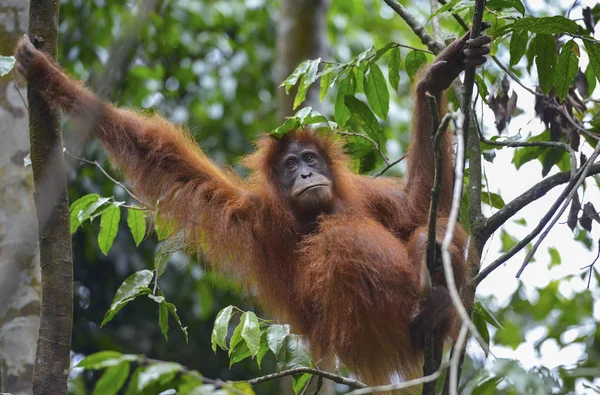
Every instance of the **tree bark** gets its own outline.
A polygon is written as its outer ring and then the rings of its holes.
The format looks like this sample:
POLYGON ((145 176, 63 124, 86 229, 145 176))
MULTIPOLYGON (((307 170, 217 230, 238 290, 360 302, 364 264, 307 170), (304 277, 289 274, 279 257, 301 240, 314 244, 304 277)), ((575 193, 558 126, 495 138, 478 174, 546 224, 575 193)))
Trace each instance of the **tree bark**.
MULTIPOLYGON (((41 292, 36 220, 34 215, 33 186, 31 167, 25 167, 24 159, 29 151, 29 139, 27 123, 27 109, 10 74, 0 78, 0 162, 0 212, 0 391, 20 395, 28 395, 33 393, 32 378, 35 356, 35 345, 38 333, 41 292)), ((23 0, 6 4, 0 10, 0 53, 7 54, 11 53, 21 35, 27 31, 27 21, 28 3, 23 0)), ((18 81, 24 86, 24 79, 19 76, 18 81)))
MULTIPOLYGON (((289 76, 302 61, 325 56, 327 46, 326 41, 326 17, 328 5, 328 0, 282 0, 280 4, 280 13, 277 31, 277 50, 276 83, 278 85, 289 76)), ((282 123, 287 116, 293 115, 293 102, 297 91, 294 87, 287 96, 283 88, 277 88, 277 104, 278 118, 282 123)), ((307 98, 305 105, 315 108, 319 105, 319 85, 314 83, 307 93, 307 98)))
MULTIPOLYGON (((28 92, 31 160, 34 179, 34 194, 39 232, 41 274, 42 282, 42 302, 39 333, 33 380, 34 394, 66 394, 67 380, 70 362, 70 353, 73 307, 73 272, 68 200, 59 113, 48 106, 33 88, 29 87, 28 92)), ((59 12, 59 0, 31 0, 29 16, 29 35, 35 46, 54 58, 57 54, 57 47, 59 12)))

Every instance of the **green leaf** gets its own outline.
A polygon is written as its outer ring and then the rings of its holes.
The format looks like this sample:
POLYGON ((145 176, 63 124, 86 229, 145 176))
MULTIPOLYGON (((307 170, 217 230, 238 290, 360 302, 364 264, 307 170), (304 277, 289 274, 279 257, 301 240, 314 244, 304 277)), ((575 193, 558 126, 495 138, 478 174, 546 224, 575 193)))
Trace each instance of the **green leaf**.
POLYGON ((71 204, 70 209, 70 226, 71 234, 73 234, 81 224, 79 220, 79 215, 91 205, 99 199, 100 199, 100 196, 96 194, 89 194, 82 197, 71 204))
POLYGON ((557 53, 556 44, 554 38, 551 34, 544 34, 540 33, 534 38, 536 58, 536 66, 538 71, 539 83, 541 89, 544 93, 548 94, 553 85, 557 59, 557 53))
POLYGON ((175 231, 175 225, 174 221, 163 216, 161 212, 159 206, 159 212, 158 210, 155 217, 154 226, 155 232, 159 241, 163 240, 167 238, 172 235, 175 231))
POLYGON ((503 252, 507 252, 508 251, 517 244, 518 240, 509 234, 504 230, 502 230, 501 233, 501 239, 502 247, 501 251, 503 252))
POLYGON ((267 337, 267 333, 265 330, 261 335, 260 341, 260 345, 259 350, 256 356, 259 369, 261 368, 261 364, 264 357, 270 349, 268 343, 267 337))
POLYGON ((388 66, 388 78, 391 85, 394 90, 397 91, 399 86, 400 78, 399 74, 401 62, 401 53, 399 47, 394 47, 391 51, 389 55, 388 66))
POLYGON ((560 265, 561 263, 561 257, 559 251, 554 247, 549 247, 548 250, 549 254, 551 258, 551 261, 549 265, 549 268, 560 265))
POLYGON ((309 61, 309 66, 307 70, 303 75, 300 83, 298 89, 293 105, 294 111, 299 105, 305 101, 308 88, 316 81, 318 69, 321 59, 319 58, 317 59, 309 61))
POLYGON ((519 12, 523 15, 525 14, 525 8, 523 4, 520 0, 491 0, 486 3, 486 7, 493 10, 500 10, 508 8, 513 8, 519 12))
POLYGON ((128 214, 127 223, 133 237, 136 246, 139 246, 145 235, 146 231, 146 221, 144 213, 142 210, 132 208, 128 208, 128 214))
POLYGON ((116 314, 127 304, 139 296, 149 294, 152 292, 148 287, 153 277, 153 272, 149 270, 141 270, 128 277, 121 285, 117 291, 114 299, 101 324, 101 327, 113 319, 116 314))
MULTIPOLYGON (((164 298, 163 296, 162 301, 162 302, 159 302, 159 326, 164 337, 167 342, 168 342, 168 331, 169 327, 168 316, 168 309, 165 302, 164 304, 164 298)), ((151 296, 153 295, 148 295, 151 296)))
POLYGON ((388 88, 383 73, 377 64, 373 63, 370 68, 370 72, 366 75, 365 84, 365 91, 369 105, 370 105, 374 113, 382 119, 386 119, 389 109, 389 102, 390 98, 388 88))
POLYGON ((298 118, 292 117, 290 117, 286 119, 286 120, 282 125, 275 129, 271 131, 271 135, 278 136, 276 137, 281 137, 285 135, 286 133, 290 131, 297 130, 301 127, 301 124, 298 118))
POLYGON ((298 375, 294 375, 292 376, 293 382, 293 388, 296 394, 298 394, 307 384, 312 376, 312 374, 310 373, 303 373, 305 374, 298 375))
POLYGON ((138 355, 128 354, 123 354, 119 352, 115 351, 102 351, 89 355, 78 363, 76 367, 91 370, 103 369, 119 365, 124 362, 130 362, 138 360, 138 355))
POLYGON ((251 353, 245 341, 239 341, 234 347, 232 344, 229 354, 230 358, 230 362, 229 367, 231 368, 232 365, 250 357, 251 353))
POLYGON ((341 81, 339 85, 334 108, 334 113, 335 121, 340 125, 344 126, 350 117, 350 111, 347 106, 345 102, 345 97, 348 95, 353 95, 356 91, 356 80, 353 73, 349 73, 347 77, 341 81))
POLYGON ((482 191, 482 202, 494 208, 499 209, 503 208, 505 205, 505 203, 500 195, 494 193, 482 191))
POLYGON ((104 374, 99 379, 94 388, 92 395, 116 395, 127 380, 130 370, 130 366, 128 362, 122 362, 124 363, 107 368, 104 374))
MULTIPOLYGON (((235 350, 238 345, 243 344, 245 344, 245 340, 242 338, 241 334, 243 325, 242 324, 241 320, 235 328, 229 343, 229 356, 231 357, 235 350)), ((248 351, 249 353, 249 348, 248 351)))
POLYGON ((563 46, 557 63, 555 79, 554 83, 557 97, 562 101, 566 98, 574 82, 575 76, 578 70, 579 56, 579 47, 572 39, 563 46))
POLYGON ((496 328, 500 328, 504 327, 502 325, 497 318, 485 305, 480 302, 477 302, 473 305, 475 306, 474 308, 478 310, 478 314, 482 316, 485 320, 486 322, 490 324, 496 328))
POLYGON ((260 348, 260 340, 261 336, 259 326, 259 322, 257 316, 252 311, 248 311, 243 313, 240 320, 240 325, 242 325, 241 336, 245 341, 251 353, 252 357, 256 356, 260 348))
POLYGON ((461 2, 463 0, 451 0, 445 4, 441 7, 437 9, 437 11, 432 14, 427 18, 426 23, 430 21, 433 18, 442 13, 451 11, 451 10, 457 6, 457 4, 461 2))
POLYGON ((504 326, 504 327, 498 330, 495 335, 495 338, 498 343, 511 347, 514 350, 524 341, 521 328, 513 321, 507 321, 504 326))
MULTIPOLYGON (((589 58, 589 64, 588 69, 592 68, 596 77, 596 79, 600 79, 600 44, 586 40, 584 38, 583 42, 587 53, 589 58)), ((590 91, 589 89, 590 95, 593 90, 590 83, 590 91)), ((586 69, 586 76, 588 73, 586 69)))
POLYGON ((488 102, 487 99, 489 96, 489 91, 485 82, 482 77, 477 74, 475 74, 475 81, 477 85, 479 93, 479 94, 486 104, 488 102))
POLYGON ((168 342, 168 338, 167 334, 169 328, 168 317, 169 312, 173 317, 177 323, 180 329, 183 333, 187 344, 188 338, 187 327, 183 326, 177 313, 177 309, 175 305, 167 302, 163 293, 159 288, 156 295, 158 296, 152 295, 147 296, 154 301, 159 304, 159 325, 164 337, 168 342))
POLYGON ((88 206, 85 210, 81 211, 78 215, 78 219, 80 223, 83 223, 84 221, 89 219, 100 207, 109 202, 111 198, 109 198, 99 197, 98 199, 88 206))
POLYGON ((349 110, 353 119, 363 128, 367 135, 376 140, 379 138, 382 128, 374 115, 366 104, 352 96, 346 96, 345 103, 349 110))
POLYGON ((14 67, 16 60, 13 56, 0 56, 0 77, 1 77, 9 73, 14 67))
POLYGON ((412 82, 413 81, 417 73, 427 62, 426 56, 423 52, 419 51, 413 50, 406 56, 405 63, 405 68, 412 82))
MULTIPOLYGON (((484 318, 480 313, 480 311, 475 305, 474 307, 472 317, 473 322, 476 326, 477 330, 485 342, 489 349, 490 336, 486 320, 484 318)), ((487 352, 486 355, 487 357, 487 352)))
POLYGON ((334 77, 333 72, 335 69, 331 64, 327 64, 324 69, 322 73, 320 73, 320 101, 322 102, 328 91, 330 87, 334 77))
POLYGON ((172 362, 167 362, 163 363, 159 363, 150 365, 139 374, 137 382, 137 390, 141 392, 151 385, 160 381, 165 383, 170 381, 174 378, 176 374, 184 370, 180 364, 172 362))
POLYGON ((527 30, 513 32, 510 43, 510 66, 513 66, 517 64, 526 52, 529 35, 527 30))
POLYGON ((304 341, 299 335, 292 334, 287 337, 286 346, 286 350, 285 365, 287 369, 291 369, 303 367, 312 367, 310 356, 308 352, 308 348, 304 341))
POLYGON ((385 46, 381 48, 376 51, 374 57, 370 59, 370 63, 374 63, 378 61, 383 55, 396 46, 396 43, 392 42, 388 42, 385 46))
POLYGON ((102 252, 106 255, 112 246, 114 240, 117 234, 120 217, 120 209, 117 205, 113 205, 103 213, 101 217, 100 230, 98 236, 98 243, 102 252))
POLYGON ((549 17, 533 18, 528 17, 520 19, 512 25, 508 25, 510 29, 516 31, 527 30, 532 33, 547 34, 551 35, 564 33, 579 34, 585 34, 585 30, 575 22, 562 16, 553 16, 549 17))
POLYGON ((289 90, 293 87, 304 74, 308 69, 310 65, 310 60, 306 60, 301 63, 287 79, 283 81, 280 87, 285 87, 286 94, 289 94, 289 90))
MULTIPOLYGON (((588 96, 590 96, 595 89, 596 87, 596 73, 594 70, 594 66, 592 62, 593 61, 590 61, 584 73, 588 84, 588 92, 589 92, 588 96)), ((600 53, 598 53, 599 58, 598 59, 597 58, 598 62, 600 68, 600 53)))
POLYGON ((211 338, 212 349, 216 352, 217 344, 221 349, 228 350, 229 348, 227 345, 226 340, 229 324, 233 314, 233 306, 230 305, 220 311, 217 315, 213 328, 211 338))
POLYGON ((169 261, 174 253, 178 251, 183 249, 183 234, 182 232, 176 236, 173 236, 168 239, 162 241, 155 255, 154 262, 154 267, 156 271, 158 277, 162 276, 167 267, 169 261))
POLYGON ((280 353, 281 348, 285 340, 290 333, 290 325, 283 325, 275 324, 269 326, 267 330, 267 339, 269 347, 276 357, 278 357, 280 353))

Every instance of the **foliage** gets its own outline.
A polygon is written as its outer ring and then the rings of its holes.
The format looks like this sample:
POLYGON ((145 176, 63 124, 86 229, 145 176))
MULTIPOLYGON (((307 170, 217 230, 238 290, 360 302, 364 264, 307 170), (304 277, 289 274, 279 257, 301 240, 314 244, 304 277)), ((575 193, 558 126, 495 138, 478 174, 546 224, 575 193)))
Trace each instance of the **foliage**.
MULTIPOLYGON (((217 2, 187 1, 159 2, 140 29, 130 64, 116 73, 121 74, 109 97, 118 104, 159 112, 176 123, 187 123, 207 154, 219 162, 229 162, 251 149, 249 141, 266 130, 277 136, 301 127, 355 133, 347 138, 347 147, 361 173, 376 174, 387 167, 384 156, 402 156, 408 139, 410 86, 418 70, 433 59, 413 33, 381 2, 351 0, 332 3, 328 16, 329 58, 305 59, 281 85, 286 91, 298 86, 294 102, 297 112, 277 128, 274 111, 275 90, 280 81, 272 81, 275 43, 276 1, 217 2), (322 107, 303 107, 308 89, 318 83, 322 107)), ((230 280, 209 273, 183 255, 184 237, 157 210, 135 206, 128 195, 93 167, 80 167, 72 176, 70 219, 74 241, 76 288, 74 351, 88 356, 78 366, 86 369, 85 382, 97 393, 156 393, 171 389, 186 393, 224 393, 227 389, 206 381, 205 377, 218 377, 245 393, 252 393, 250 386, 232 382, 276 370, 314 366, 303 342, 285 325, 259 319, 251 300, 239 301, 230 280), (170 316, 184 335, 168 337, 170 316), (148 361, 142 354, 159 356, 167 362, 148 361)), ((485 103, 495 114, 497 132, 511 136, 494 136, 480 145, 487 162, 510 150, 515 169, 539 161, 542 176, 571 169, 572 159, 566 149, 546 146, 503 147, 493 143, 528 143, 561 142, 576 150, 596 145, 592 136, 600 134, 600 108, 593 95, 600 73, 600 44, 594 37, 589 21, 561 16, 530 15, 520 0, 488 1, 485 19, 493 24, 488 32, 495 38, 491 51, 510 72, 510 77, 492 61, 477 73, 478 104, 485 103), (515 94, 516 78, 540 87, 525 94, 536 100, 535 111, 547 130, 537 135, 510 131, 511 119, 527 108, 515 94)), ((546 341, 563 348, 575 343, 585 350, 576 366, 529 370, 515 360, 498 359, 491 368, 472 357, 466 361, 463 387, 475 393, 570 393, 600 376, 599 327, 594 320, 592 290, 563 295, 556 280, 528 295, 521 284, 507 306, 499 306, 494 300, 479 298, 474 307, 473 320, 484 339, 494 346, 519 349, 536 327, 546 333, 533 346, 538 353, 546 341)), ((105 67, 110 67, 109 55, 136 20, 137 9, 117 1, 85 2, 62 1, 60 63, 71 73, 87 80, 96 89, 102 87, 105 67)), ((569 225, 584 248, 594 248, 593 221, 600 222, 593 204, 582 194, 571 205, 569 225)), ((472 1, 450 0, 432 15, 415 2, 404 5, 412 12, 439 17, 445 33, 461 36, 463 32, 451 14, 471 20, 472 1)), ((492 179, 481 190, 482 201, 493 210, 503 209, 509 201, 503 194, 488 190, 492 179)), ((565 267, 568 252, 556 246, 549 247, 549 267, 565 267)), ((520 238, 504 227, 497 236, 503 252, 515 246, 520 238)), ((96 144, 89 144, 83 153, 108 168, 105 156, 96 144)), ((12 70, 12 57, 0 57, 0 76, 12 70)), ((67 128, 65 144, 77 146, 76 128, 67 128)), ((294 377, 294 391, 301 391, 310 376, 294 377)), ((598 284, 598 273, 592 266, 579 276, 589 276, 598 284)), ((260 391, 278 393, 279 387, 266 385, 260 391)), ((402 173, 402 164, 387 171, 389 175, 402 173)), ((528 229, 536 220, 527 218, 519 223, 528 229)), ((588 180, 584 188, 597 188, 600 182, 588 180)), ((588 10, 598 20, 598 5, 588 10)), ((466 193, 462 207, 469 207, 466 193)), ((587 159, 579 155, 578 166, 587 159)), ((458 109, 455 96, 449 100, 458 109)), ((460 220, 469 229, 466 216, 460 220)), ((485 129, 483 135, 497 134, 485 129)))

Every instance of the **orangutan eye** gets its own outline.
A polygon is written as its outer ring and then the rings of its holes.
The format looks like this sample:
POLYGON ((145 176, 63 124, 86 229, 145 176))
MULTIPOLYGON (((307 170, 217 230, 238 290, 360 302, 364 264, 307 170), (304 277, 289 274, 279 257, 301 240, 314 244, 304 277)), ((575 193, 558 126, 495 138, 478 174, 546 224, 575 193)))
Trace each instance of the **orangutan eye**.
POLYGON ((305 161, 309 164, 314 164, 316 161, 315 157, 311 154, 307 154, 305 157, 305 161))
POLYGON ((295 161, 291 159, 286 162, 286 166, 288 170, 295 170, 297 167, 297 165, 295 161))

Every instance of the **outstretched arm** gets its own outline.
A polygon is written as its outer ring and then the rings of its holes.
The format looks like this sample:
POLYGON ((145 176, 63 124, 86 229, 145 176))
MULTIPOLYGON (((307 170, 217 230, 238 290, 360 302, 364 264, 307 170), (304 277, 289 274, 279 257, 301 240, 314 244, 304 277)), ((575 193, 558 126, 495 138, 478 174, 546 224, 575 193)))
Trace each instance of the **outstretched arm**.
POLYGON ((158 207, 161 213, 185 226, 202 222, 205 230, 215 231, 231 226, 227 239, 231 240, 236 237, 235 232, 240 226, 233 226, 248 215, 254 200, 245 183, 233 173, 227 174, 210 162, 186 132, 172 125, 158 116, 144 117, 130 111, 118 109, 97 97, 79 82, 71 79, 48 58, 34 47, 26 35, 19 43, 16 51, 17 69, 51 106, 57 107, 67 112, 83 127, 87 127, 98 136, 112 161, 122 170, 131 182, 136 193, 147 205, 158 207))
MULTIPOLYGON (((408 187, 409 201, 412 207, 422 212, 426 212, 429 208, 430 195, 433 184, 435 170, 434 155, 434 149, 432 141, 433 126, 432 113, 428 103, 427 92, 435 97, 438 105, 438 111, 442 117, 445 105, 442 94, 468 65, 482 65, 486 60, 486 56, 490 50, 488 45, 492 38, 488 36, 480 36, 470 41, 470 31, 465 36, 451 44, 437 57, 430 67, 422 72, 414 88, 415 106, 411 136, 411 143, 408 155, 408 187)), ((448 213, 451 203, 453 180, 453 157, 452 138, 449 133, 445 133, 442 139, 442 163, 443 167, 442 180, 439 208, 442 213, 448 213)))

